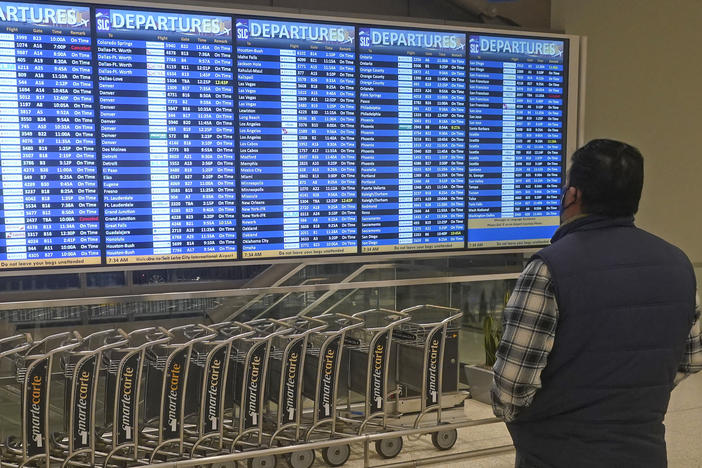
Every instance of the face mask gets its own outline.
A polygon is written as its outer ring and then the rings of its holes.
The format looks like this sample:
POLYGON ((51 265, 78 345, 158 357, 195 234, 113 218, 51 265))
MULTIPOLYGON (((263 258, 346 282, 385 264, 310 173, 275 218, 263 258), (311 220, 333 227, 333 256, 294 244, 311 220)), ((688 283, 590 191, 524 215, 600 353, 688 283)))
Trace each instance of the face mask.
POLYGON ((569 204, 564 206, 565 201, 565 197, 567 193, 568 189, 572 186, 563 186, 561 190, 560 212, 562 216, 565 210, 566 210, 575 203, 575 200, 570 203, 569 204))

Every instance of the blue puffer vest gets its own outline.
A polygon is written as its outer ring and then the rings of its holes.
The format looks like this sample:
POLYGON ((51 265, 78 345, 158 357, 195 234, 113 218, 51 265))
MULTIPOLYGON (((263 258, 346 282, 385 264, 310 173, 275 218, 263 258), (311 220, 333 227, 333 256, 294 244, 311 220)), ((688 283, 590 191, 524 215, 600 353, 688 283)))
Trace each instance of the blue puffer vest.
POLYGON ((694 318, 696 280, 691 263, 681 250, 653 235, 635 227, 632 218, 612 218, 589 216, 562 226, 555 234, 551 245, 535 255, 546 263, 552 276, 559 312, 555 343, 541 378, 542 386, 531 403, 508 428, 518 450, 528 462, 528 466, 577 468, 581 467, 656 468, 667 466, 663 422, 674 380, 694 318))

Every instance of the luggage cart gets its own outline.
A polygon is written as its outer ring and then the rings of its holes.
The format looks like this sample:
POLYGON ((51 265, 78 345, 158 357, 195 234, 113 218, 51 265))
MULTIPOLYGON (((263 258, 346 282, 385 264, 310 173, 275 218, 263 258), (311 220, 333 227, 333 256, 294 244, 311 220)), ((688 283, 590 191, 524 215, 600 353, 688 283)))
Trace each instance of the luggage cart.
MULTIPOLYGON (((296 444, 303 441, 300 425, 303 411, 302 386, 306 352, 310 335, 321 332, 327 325, 324 321, 309 317, 293 317, 285 319, 270 321, 278 324, 285 332, 273 337, 269 365, 269 381, 268 400, 276 405, 276 411, 264 419, 264 431, 268 439, 268 447, 296 444)), ((307 450, 288 454, 285 458, 290 468, 309 468, 315 461, 315 450, 307 450)))
POLYGON ((143 444, 139 447, 148 453, 148 463, 153 463, 159 456, 167 459, 182 458, 184 453, 184 426, 185 404, 189 390, 189 371, 193 346, 197 343, 202 343, 216 337, 215 331, 202 324, 175 327, 168 330, 171 340, 149 347, 145 354, 146 375, 145 410, 146 422, 142 432, 143 444), (171 447, 176 449, 167 452, 165 447, 171 447))
POLYGON ((28 333, 23 333, 0 339, 0 359, 12 357, 17 354, 20 354, 27 350, 32 344, 32 336, 28 333))
MULTIPOLYGON (((0 364, 5 359, 10 360, 14 366, 16 356, 20 355, 26 351, 32 344, 32 338, 30 334, 24 333, 0 339, 0 364)), ((5 449, 5 445, 0 441, 0 466, 6 466, 3 464, 5 449)))
POLYGON ((103 353, 107 373, 105 397, 106 401, 105 418, 106 427, 96 439, 96 454, 104 460, 104 467, 138 461, 142 422, 141 417, 141 402, 143 387, 143 371, 146 353, 148 349, 167 343, 172 338, 169 332, 163 328, 151 327, 132 331, 126 337, 128 343, 124 346, 107 350, 103 353))
POLYGON ((21 385, 21 438, 8 438, 3 465, 5 467, 18 467, 25 466, 30 463, 38 463, 48 467, 52 461, 50 441, 50 400, 52 392, 52 371, 54 359, 75 348, 80 345, 79 336, 69 332, 65 332, 48 336, 42 340, 36 341, 26 348, 24 352, 15 356, 17 382, 21 385))
MULTIPOLYGON (((441 424, 444 369, 446 354, 446 341, 448 334, 457 339, 459 323, 462 313, 457 309, 433 305, 419 305, 402 310, 411 319, 399 325, 393 334, 395 338, 397 350, 396 357, 396 382, 420 394, 420 410, 414 421, 413 427, 418 428, 425 417, 431 413, 436 413, 436 425, 441 424)), ((457 439, 457 430, 432 432, 432 443, 438 450, 447 450, 453 447, 457 439)))
POLYGON ((233 387, 227 384, 231 370, 232 354, 237 352, 232 345, 239 340, 249 337, 256 332, 250 327, 236 322, 231 323, 227 322, 208 326, 217 333, 211 340, 194 343, 192 366, 193 373, 200 376, 200 396, 199 405, 190 416, 196 422, 187 425, 185 430, 186 440, 186 445, 190 447, 190 457, 194 458, 200 454, 204 456, 217 454, 223 452, 225 398, 226 394, 233 391, 233 387))
MULTIPOLYGON (((397 398, 398 391, 390 388, 388 376, 392 355, 393 332, 395 328, 408 322, 411 318, 404 313, 385 309, 372 309, 354 314, 353 317, 363 320, 363 327, 348 331, 349 337, 358 344, 346 345, 347 351, 343 369, 347 374, 340 384, 340 390, 346 388, 349 393, 348 401, 351 401, 351 391, 364 396, 363 412, 360 418, 339 418, 352 426, 357 426, 357 434, 361 435, 371 430, 378 432, 390 429, 388 423, 389 401, 391 397, 397 398)), ((375 447, 380 456, 387 459, 393 458, 399 454, 403 446, 402 437, 388 439, 383 439, 376 442, 375 447)))
MULTIPOLYGON (((225 440, 231 443, 231 451, 256 449, 262 447, 263 437, 263 417, 269 356, 272 339, 285 331, 276 323, 263 319, 245 323, 253 329, 254 333, 237 340, 232 344, 236 352, 231 354, 230 372, 233 378, 229 380, 234 390, 235 399, 233 403, 230 424, 225 424, 225 440)), ((271 467, 275 465, 276 460, 274 456, 251 458, 248 463, 250 467, 271 467)))
POLYGON ((104 371, 102 356, 104 351, 126 345, 127 341, 127 334, 118 328, 94 333, 80 340, 80 345, 66 353, 62 362, 65 380, 65 389, 64 428, 66 432, 52 435, 53 449, 59 458, 63 459, 62 467, 75 466, 95 466, 95 444, 97 395, 100 378, 104 371))
MULTIPOLYGON (((343 437, 344 433, 337 431, 337 396, 339 375, 347 333, 363 326, 363 321, 359 318, 337 313, 338 314, 325 314, 314 317, 326 324, 325 329, 310 335, 308 339, 308 347, 306 353, 303 380, 303 395, 314 402, 311 418, 305 417, 302 426, 306 428, 305 442, 313 440, 317 434, 323 434, 330 438, 343 437), (330 426, 328 430, 321 429, 326 425, 330 426)), ((331 466, 341 466, 347 461, 350 455, 350 445, 327 447, 322 450, 322 456, 325 462, 331 466)))

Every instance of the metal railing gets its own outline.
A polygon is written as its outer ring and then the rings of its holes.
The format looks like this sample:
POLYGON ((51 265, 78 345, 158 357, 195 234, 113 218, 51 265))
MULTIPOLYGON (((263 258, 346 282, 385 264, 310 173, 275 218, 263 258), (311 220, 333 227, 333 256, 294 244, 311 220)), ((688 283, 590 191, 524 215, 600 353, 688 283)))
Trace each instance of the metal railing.
POLYGON ((228 463, 266 456, 284 455, 301 451, 321 449, 330 447, 357 444, 363 444, 363 468, 417 466, 455 460, 507 453, 515 449, 512 445, 504 445, 490 448, 448 453, 443 455, 408 461, 376 465, 370 465, 370 444, 380 440, 402 437, 427 435, 438 432, 497 423, 502 422, 501 418, 494 417, 474 420, 469 420, 429 427, 361 435, 328 440, 309 442, 309 443, 241 452, 215 456, 144 465, 141 468, 175 468, 198 467, 204 464, 215 464, 228 463))
MULTIPOLYGON (((289 297, 296 292, 288 292, 277 299, 269 306, 262 311, 257 313, 256 315, 252 317, 253 320, 268 316, 267 314, 285 301, 289 297)), ((326 280, 326 278, 310 278, 301 282, 299 286, 321 282, 326 280)), ((232 320, 239 316, 234 317, 230 316, 229 320, 232 320)))
POLYGON ((120 304, 120 303, 177 300, 200 298, 220 298, 240 296, 255 296, 253 300, 268 294, 284 294, 290 292, 336 291, 388 287, 459 283, 517 279, 522 270, 505 273, 477 274, 421 278, 413 278, 390 280, 357 281, 344 283, 311 284, 290 286, 279 286, 245 289, 226 289, 145 294, 133 294, 92 297, 81 297, 60 299, 31 301, 16 301, 0 302, 0 311, 33 308, 40 306, 48 308, 55 307, 85 305, 120 304))
MULTIPOLYGON (((357 278, 367 271, 377 270, 392 269, 397 267, 397 265, 391 263, 387 264, 380 263, 378 264, 371 264, 363 265, 356 269, 335 285, 343 285, 351 283, 357 278)), ((322 303, 338 290, 331 287, 312 303, 302 309, 299 313, 301 315, 305 315, 322 303)))

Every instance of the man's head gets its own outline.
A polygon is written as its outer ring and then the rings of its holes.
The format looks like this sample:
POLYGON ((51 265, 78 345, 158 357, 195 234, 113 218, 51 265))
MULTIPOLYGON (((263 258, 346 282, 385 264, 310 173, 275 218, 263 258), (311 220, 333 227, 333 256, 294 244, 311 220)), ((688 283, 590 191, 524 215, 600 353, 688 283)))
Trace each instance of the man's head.
POLYGON ((616 217, 632 216, 637 212, 643 185, 643 159, 641 153, 635 148, 625 143, 604 139, 595 139, 573 153, 562 200, 561 223, 580 214, 589 214, 616 217))

